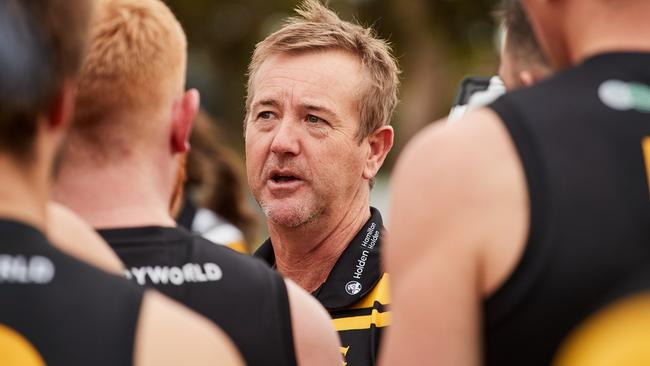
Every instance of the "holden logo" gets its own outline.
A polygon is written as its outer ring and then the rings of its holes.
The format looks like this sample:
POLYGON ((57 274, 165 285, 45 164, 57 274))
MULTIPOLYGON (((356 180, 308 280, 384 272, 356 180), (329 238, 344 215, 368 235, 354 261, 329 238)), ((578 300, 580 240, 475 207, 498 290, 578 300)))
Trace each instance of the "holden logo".
POLYGON ((355 295, 359 293, 361 291, 362 287, 360 283, 356 281, 350 281, 345 285, 345 289, 348 294, 351 295, 355 295))

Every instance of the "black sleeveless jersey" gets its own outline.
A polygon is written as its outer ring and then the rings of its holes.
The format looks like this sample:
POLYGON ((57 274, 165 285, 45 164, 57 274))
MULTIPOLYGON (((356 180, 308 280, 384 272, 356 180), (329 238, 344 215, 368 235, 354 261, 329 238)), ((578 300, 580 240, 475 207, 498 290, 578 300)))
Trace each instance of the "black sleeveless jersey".
POLYGON ((0 363, 12 361, 27 366, 45 364, 52 366, 61 365, 132 365, 135 334, 143 293, 142 289, 119 277, 98 270, 67 255, 52 247, 41 233, 32 227, 16 222, 0 220, 0 350, 0 363))
POLYGON ((514 92, 499 99, 491 107, 500 117, 513 139, 526 174, 531 214, 529 236, 522 258, 508 280, 484 304, 484 350, 487 365, 548 365, 557 349, 570 330, 606 301, 609 296, 630 281, 630 277, 650 263, 650 54, 619 53, 596 56, 533 87, 514 92))
POLYGON ((241 254, 177 227, 139 227, 133 228, 99 230, 100 234, 106 239, 127 267, 127 277, 140 285, 153 287, 210 319, 218 325, 230 336, 239 349, 248 365, 296 365, 287 290, 283 279, 260 260, 241 254))

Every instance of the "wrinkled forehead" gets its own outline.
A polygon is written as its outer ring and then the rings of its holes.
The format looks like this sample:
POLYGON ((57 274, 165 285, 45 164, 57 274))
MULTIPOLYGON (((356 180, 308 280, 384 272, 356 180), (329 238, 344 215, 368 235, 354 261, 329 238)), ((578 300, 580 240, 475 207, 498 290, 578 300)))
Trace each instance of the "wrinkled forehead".
POLYGON ((266 58, 251 77, 248 103, 253 104, 261 99, 268 99, 271 94, 286 96, 306 96, 319 97, 356 103, 366 84, 367 77, 360 59, 355 55, 349 52, 337 50, 326 50, 322 51, 313 51, 276 53, 266 58))

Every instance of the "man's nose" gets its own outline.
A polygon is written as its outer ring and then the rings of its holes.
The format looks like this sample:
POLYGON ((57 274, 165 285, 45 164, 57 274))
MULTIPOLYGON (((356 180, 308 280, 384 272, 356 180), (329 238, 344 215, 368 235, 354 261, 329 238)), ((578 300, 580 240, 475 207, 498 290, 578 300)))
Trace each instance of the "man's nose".
POLYGON ((276 132, 271 145, 271 152, 280 155, 298 155, 300 152, 301 146, 299 126, 295 121, 282 120, 276 130, 276 132))

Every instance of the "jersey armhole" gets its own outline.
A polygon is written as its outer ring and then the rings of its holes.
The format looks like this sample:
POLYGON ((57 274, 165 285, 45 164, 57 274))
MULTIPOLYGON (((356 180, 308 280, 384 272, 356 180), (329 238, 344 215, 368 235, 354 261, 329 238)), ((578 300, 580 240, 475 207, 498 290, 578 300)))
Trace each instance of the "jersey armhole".
POLYGON ((282 339, 283 347, 286 353, 285 358, 287 361, 286 366, 297 366, 297 362, 294 343, 293 330, 291 316, 291 310, 289 301, 288 292, 285 281, 279 274, 273 273, 273 281, 278 290, 273 291, 278 297, 277 303, 278 309, 277 309, 279 329, 281 335, 283 335, 282 339))
POLYGON ((135 290, 135 296, 129 297, 129 304, 124 304, 129 308, 133 308, 136 310, 131 313, 133 317, 129 323, 133 325, 129 332, 126 336, 129 337, 129 342, 127 343, 131 345, 130 354, 131 364, 135 364, 135 357, 137 338, 138 333, 139 329, 139 324, 141 316, 143 309, 143 302, 146 291, 152 291, 150 290, 146 290, 138 286, 135 290))
POLYGON ((516 104, 512 102, 512 95, 505 95, 489 106, 498 116, 510 135, 525 173, 530 210, 528 233, 524 249, 519 261, 507 278, 484 302, 484 321, 486 326, 496 326, 507 317, 514 308, 527 296, 540 274, 545 261, 543 257, 546 251, 543 247, 544 240, 542 236, 546 228, 550 202, 546 202, 550 197, 547 193, 547 185, 544 166, 536 140, 527 126, 523 116, 518 109, 516 104))

